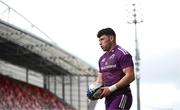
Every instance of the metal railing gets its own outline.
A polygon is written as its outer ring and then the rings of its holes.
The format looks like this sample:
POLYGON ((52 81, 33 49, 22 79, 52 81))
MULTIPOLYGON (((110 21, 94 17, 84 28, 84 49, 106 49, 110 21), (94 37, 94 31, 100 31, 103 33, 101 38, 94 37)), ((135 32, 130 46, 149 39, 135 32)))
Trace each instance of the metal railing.
POLYGON ((29 20, 21 14, 14 9, 4 2, 0 0, 0 19, 20 28, 23 29, 28 32, 34 34, 43 39, 52 43, 52 44, 56 44, 49 36, 34 24, 29 20))

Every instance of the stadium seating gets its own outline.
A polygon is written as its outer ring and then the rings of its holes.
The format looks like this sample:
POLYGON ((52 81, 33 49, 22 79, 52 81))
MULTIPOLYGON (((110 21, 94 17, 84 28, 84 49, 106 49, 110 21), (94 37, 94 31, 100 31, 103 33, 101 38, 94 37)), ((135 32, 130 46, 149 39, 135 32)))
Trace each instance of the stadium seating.
POLYGON ((73 110, 73 108, 64 102, 59 98, 54 95, 47 90, 44 89, 21 81, 16 80, 4 75, 0 74, 0 110, 4 110, 8 109, 9 110, 73 110))

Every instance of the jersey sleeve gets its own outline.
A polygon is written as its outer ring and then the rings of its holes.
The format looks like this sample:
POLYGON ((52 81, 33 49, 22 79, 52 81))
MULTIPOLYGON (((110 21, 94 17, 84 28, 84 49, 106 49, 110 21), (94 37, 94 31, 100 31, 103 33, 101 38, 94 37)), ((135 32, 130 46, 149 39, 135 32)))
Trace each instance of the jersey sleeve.
POLYGON ((99 70, 99 72, 102 72, 101 69, 100 63, 101 59, 101 57, 98 62, 99 70))
POLYGON ((132 57, 129 53, 127 54, 122 54, 119 58, 119 62, 121 67, 124 68, 132 66, 134 66, 133 59, 132 61, 132 57))

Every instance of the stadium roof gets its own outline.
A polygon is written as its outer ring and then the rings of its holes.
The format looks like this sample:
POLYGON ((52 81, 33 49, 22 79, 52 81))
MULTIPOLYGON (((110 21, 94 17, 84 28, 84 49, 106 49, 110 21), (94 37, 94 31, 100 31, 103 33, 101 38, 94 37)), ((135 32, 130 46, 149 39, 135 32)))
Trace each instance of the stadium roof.
POLYGON ((97 75, 97 70, 80 59, 76 57, 62 49, 57 46, 50 43, 40 38, 33 34, 19 28, 15 26, 4 21, 0 20, 0 59, 19 66, 34 70, 43 74, 55 74, 60 75, 64 74, 65 75, 69 74, 76 75, 97 75))

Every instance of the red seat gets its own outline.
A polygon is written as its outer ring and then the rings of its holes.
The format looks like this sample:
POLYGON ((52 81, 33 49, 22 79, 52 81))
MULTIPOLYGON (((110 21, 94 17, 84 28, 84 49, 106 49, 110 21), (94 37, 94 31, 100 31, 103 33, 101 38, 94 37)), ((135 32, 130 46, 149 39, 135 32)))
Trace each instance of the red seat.
POLYGON ((65 109, 67 108, 71 108, 66 106, 68 105, 64 105, 62 101, 53 95, 53 94, 46 90, 42 88, 16 80, 6 76, 0 74, 0 101, 3 103, 0 103, 0 107, 3 107, 3 109, 12 109, 10 110, 16 109, 20 109, 24 110, 26 109, 30 109, 34 110, 34 109, 38 110, 45 109, 50 109, 67 110, 73 110, 71 109, 65 109))

